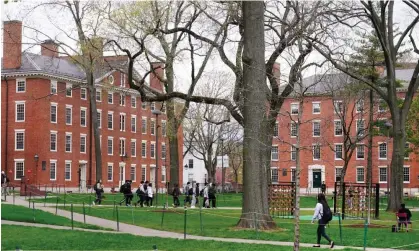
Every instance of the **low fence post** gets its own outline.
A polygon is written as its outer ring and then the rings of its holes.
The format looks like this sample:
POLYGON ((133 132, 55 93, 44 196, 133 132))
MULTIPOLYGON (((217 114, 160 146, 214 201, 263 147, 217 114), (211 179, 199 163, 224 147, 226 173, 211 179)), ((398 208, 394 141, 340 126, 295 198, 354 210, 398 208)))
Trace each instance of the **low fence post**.
POLYGON ((133 211, 133 207, 131 207, 132 223, 134 226, 135 224, 134 215, 133 211))
POLYGON ((64 192, 64 208, 66 208, 66 194, 64 192))
POLYGON ((258 240, 259 239, 258 228, 257 224, 257 220, 256 217, 257 219, 256 213, 255 211, 253 216, 254 220, 255 229, 256 235, 258 240))
POLYGON ((364 223, 364 238, 363 249, 364 251, 366 250, 367 242, 367 237, 368 223, 367 218, 364 223))
POLYGON ((203 230, 202 217, 202 207, 200 204, 200 222, 201 236, 203 234, 203 230))
POLYGON ((36 222, 35 215, 35 207, 34 202, 32 202, 33 204, 33 222, 35 223, 36 222))
POLYGON ((83 214, 84 220, 84 224, 86 224, 86 220, 85 209, 85 202, 83 202, 83 214))
POLYGON ((47 193, 47 185, 45 185, 45 192, 44 203, 44 207, 46 207, 47 193))
POLYGON ((74 230, 74 226, 73 213, 73 205, 71 202, 71 224, 72 230, 74 230))
POLYGON ((28 199, 29 207, 30 208, 31 197, 32 193, 30 191, 29 201, 28 199))
POLYGON ((165 212, 166 208, 165 204, 164 207, 162 211, 161 225, 161 229, 163 227, 164 217, 165 212))
POLYGON ((119 215, 118 206, 116 206, 116 211, 117 225, 117 230, 119 233, 119 215))
POLYGON ((15 187, 13 187, 13 205, 15 205, 15 187))
POLYGON ((186 233, 187 219, 187 208, 185 208, 184 211, 184 239, 186 239, 186 233))
POLYGON ((343 245, 342 232, 342 226, 341 213, 338 214, 339 226, 340 240, 341 245, 343 245))

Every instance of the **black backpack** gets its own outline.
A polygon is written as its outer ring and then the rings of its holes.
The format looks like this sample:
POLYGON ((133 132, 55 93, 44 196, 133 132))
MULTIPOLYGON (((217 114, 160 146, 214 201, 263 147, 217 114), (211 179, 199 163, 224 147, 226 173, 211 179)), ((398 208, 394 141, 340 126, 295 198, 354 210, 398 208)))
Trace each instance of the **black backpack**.
POLYGON ((202 197, 204 196, 204 189, 203 189, 199 192, 199 196, 202 197))
POLYGON ((189 188, 188 193, 188 195, 193 195, 193 188, 191 188, 193 187, 189 188))
POLYGON ((331 211, 329 206, 327 205, 323 205, 323 212, 322 219, 325 224, 329 223, 333 218, 333 215, 331 211))
POLYGON ((126 188, 125 184, 121 185, 120 189, 120 193, 124 193, 124 192, 126 188))

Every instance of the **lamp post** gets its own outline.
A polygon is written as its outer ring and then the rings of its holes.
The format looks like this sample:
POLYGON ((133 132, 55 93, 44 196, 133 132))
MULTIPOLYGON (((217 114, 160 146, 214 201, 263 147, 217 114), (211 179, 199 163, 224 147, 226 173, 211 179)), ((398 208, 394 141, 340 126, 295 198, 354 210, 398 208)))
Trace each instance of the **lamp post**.
POLYGON ((158 121, 158 116, 162 114, 162 112, 158 110, 152 110, 152 115, 153 113, 156 117, 156 133, 155 131, 156 139, 156 143, 155 152, 156 160, 155 177, 156 197, 156 201, 155 204, 157 208, 158 202, 158 165, 158 158, 159 160, 158 151, 158 126, 159 128, 158 121))
POLYGON ((186 184, 189 180, 189 177, 188 166, 186 163, 184 167, 185 168, 187 175, 187 179, 185 180, 187 180, 186 184))
POLYGON ((35 154, 34 156, 34 160, 36 165, 35 172, 35 186, 38 182, 37 177, 37 174, 38 170, 37 172, 39 158, 38 154, 35 154))

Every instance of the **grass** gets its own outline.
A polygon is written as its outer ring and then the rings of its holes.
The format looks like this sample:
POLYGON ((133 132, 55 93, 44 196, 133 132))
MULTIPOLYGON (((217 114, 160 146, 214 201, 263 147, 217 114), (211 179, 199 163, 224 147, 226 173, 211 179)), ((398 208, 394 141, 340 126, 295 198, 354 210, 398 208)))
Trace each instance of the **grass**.
MULTIPOLYGON (((234 243, 210 241, 187 240, 183 240, 164 238, 135 236, 127 234, 117 234, 95 233, 78 231, 60 230, 30 227, 2 225, 2 240, 1 242, 2 250, 13 250, 17 247, 24 250, 153 250, 153 245, 157 245, 158 250, 179 251, 179 250, 190 251, 202 250, 206 251, 236 251, 291 251, 294 247, 275 246, 271 245, 251 244, 234 243), (52 242, 51 236, 55 236, 52 242)), ((301 248, 302 251, 313 251, 319 249, 311 248, 301 248)), ((345 249, 345 251, 351 251, 351 249, 345 249)))
MULTIPOLYGON (((20 206, 5 204, 1 204, 1 219, 4 220, 35 223, 55 225, 64 226, 71 226, 71 220, 67 218, 49 213, 41 210, 35 209, 35 211, 31 208, 20 206)), ((74 227, 92 229, 99 229, 103 230, 104 228, 98 226, 76 222, 74 222, 74 227)))
MULTIPOLYGON (((187 233, 195 235, 235 238, 256 239, 282 241, 292 241, 294 224, 293 219, 283 219, 275 218, 276 223, 280 228, 273 231, 266 231, 244 230, 236 229, 235 226, 240 217, 240 211, 232 210, 202 210, 203 233, 201 232, 200 217, 200 211, 196 209, 187 211, 187 233)), ((157 213, 155 209, 133 208, 120 207, 118 212, 120 222, 156 229, 165 230, 174 232, 183 233, 184 221, 184 210, 170 210, 164 214, 163 225, 161 225, 163 214, 159 208, 157 213)), ((404 249, 419 250, 419 232, 416 223, 414 231, 407 233, 391 233, 391 225, 394 224, 394 214, 391 213, 381 212, 380 221, 373 221, 373 224, 383 225, 384 228, 368 228, 367 246, 371 247, 388 248, 417 243, 415 245, 404 247, 404 249)), ((342 228, 343 244, 347 246, 363 246, 363 221, 357 220, 344 220, 342 228), (353 227, 354 223, 362 227, 353 227)), ((306 243, 315 243, 317 225, 309 223, 311 221, 301 221, 301 234, 300 241, 306 243)), ((112 220, 116 220, 116 213, 112 207, 94 207, 86 214, 112 220)), ((327 232, 336 243, 341 244, 339 240, 339 228, 338 221, 333 220, 327 228, 327 232)), ((419 219, 419 212, 413 212, 413 219, 419 219)), ((82 212, 81 207, 75 207, 75 212, 82 212)), ((307 211, 302 214, 311 214, 312 212, 307 211)))

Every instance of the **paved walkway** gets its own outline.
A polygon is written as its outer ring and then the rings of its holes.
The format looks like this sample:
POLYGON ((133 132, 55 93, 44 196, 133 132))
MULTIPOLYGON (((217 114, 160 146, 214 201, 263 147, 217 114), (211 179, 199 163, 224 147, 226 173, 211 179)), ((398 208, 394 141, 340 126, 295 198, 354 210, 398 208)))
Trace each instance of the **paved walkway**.
MULTIPOLYGON (((141 227, 124 223, 119 223, 119 233, 124 233, 140 236, 151 237, 160 237, 165 238, 184 239, 184 234, 158 230, 141 227)), ((237 243, 260 244, 283 246, 293 246, 293 242, 286 242, 270 241, 246 239, 228 238, 210 237, 190 235, 186 235, 186 239, 203 240, 211 240, 216 241, 237 243)), ((86 215, 86 223, 112 229, 117 230, 117 225, 115 221, 105 219, 86 215)), ((36 203, 35 208, 55 214, 55 208, 45 207, 44 208, 43 203, 36 203)), ((367 248, 368 251, 412 251, 410 250, 376 248, 367 248)), ((58 209, 57 214, 67 218, 71 218, 71 212, 69 211, 58 209)), ((15 198, 15 205, 28 206, 28 202, 20 198, 15 198)), ((83 222, 83 214, 73 213, 73 217, 74 221, 83 222)), ((361 247, 335 246, 335 249, 340 249, 349 248, 361 250, 364 249, 361 247)), ((300 247, 312 247, 313 244, 301 243, 300 247)), ((50 226, 48 225, 35 224, 32 226, 41 227, 50 226)), ((5 203, 9 204, 13 203, 12 198, 9 198, 5 203)), ((110 231, 106 233, 113 234, 118 233, 110 231)), ((2 221, 2 224, 6 224, 6 221, 2 221)), ((323 245, 324 248, 328 248, 328 246, 323 245)), ((33 223, 25 223, 29 225, 33 223)), ((53 226, 55 229, 57 226, 53 226)))

